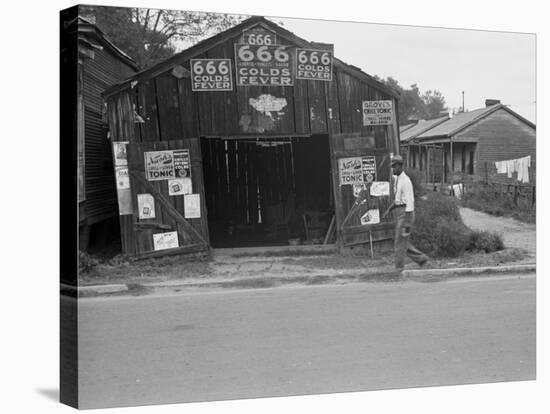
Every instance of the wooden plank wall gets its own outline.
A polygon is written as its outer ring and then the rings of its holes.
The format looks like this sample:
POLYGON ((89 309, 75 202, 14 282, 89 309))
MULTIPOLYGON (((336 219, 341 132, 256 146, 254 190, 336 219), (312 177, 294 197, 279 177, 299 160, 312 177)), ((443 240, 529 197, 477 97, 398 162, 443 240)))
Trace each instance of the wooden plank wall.
MULTIPOLYGON (((127 140, 132 143, 161 142, 203 137, 268 137, 273 135, 291 137, 321 134, 335 135, 344 132, 373 136, 377 147, 389 147, 390 152, 399 153, 398 135, 389 127, 365 128, 362 124, 362 100, 393 99, 371 83, 334 67, 333 82, 294 80, 294 87, 242 87, 235 85, 234 38, 219 44, 196 58, 231 58, 234 89, 227 92, 192 92, 189 77, 177 79, 168 71, 157 76, 143 80, 108 100, 110 129, 114 140, 127 140), (257 111, 251 104, 253 99, 257 99, 263 94, 285 99, 287 104, 278 112, 265 113, 257 111)), ((212 215, 224 220, 233 215, 230 206, 238 206, 238 220, 257 223, 259 213, 256 189, 260 181, 265 183, 273 177, 269 175, 282 173, 281 181, 290 180, 281 172, 276 172, 281 160, 290 161, 290 147, 284 146, 275 149, 253 150, 251 145, 231 140, 210 140, 201 148, 198 138, 194 141, 191 157, 194 161, 208 156, 208 167, 204 172, 207 181, 216 183, 216 189, 207 193, 207 204, 213 208, 212 215), (226 156, 230 162, 225 172, 226 156)), ((280 200, 286 196, 273 186, 261 185, 261 202, 280 200)), ((129 216, 121 216, 123 244, 129 248, 130 231, 135 224, 129 216)), ((345 201, 337 215, 346 214, 351 205, 350 194, 344 195, 345 201)), ((343 144, 331 139, 330 144, 332 153, 343 144)), ((189 70, 189 61, 178 63, 189 70)), ((205 220, 200 226, 208 226, 205 220)), ((337 173, 333 162, 332 171, 337 173)))
MULTIPOLYGON (((348 72, 334 68, 333 81, 327 82, 295 79, 292 87, 236 86, 234 55, 234 43, 237 38, 231 38, 194 58, 232 58, 233 91, 220 92, 192 92, 190 78, 175 79, 169 71, 137 83, 132 89, 137 95, 137 111, 144 121, 140 126, 143 141, 169 140, 200 136, 217 137, 268 135, 286 135, 290 136, 347 132, 360 132, 375 136, 380 141, 389 140, 392 152, 398 153, 397 137, 384 127, 366 128, 362 126, 362 100, 392 99, 373 84, 353 76, 348 72), (259 98, 262 94, 285 99, 287 104, 279 111, 267 113, 257 111, 251 104, 251 100, 259 98)), ((190 70, 189 61, 179 63, 186 69, 190 70)))

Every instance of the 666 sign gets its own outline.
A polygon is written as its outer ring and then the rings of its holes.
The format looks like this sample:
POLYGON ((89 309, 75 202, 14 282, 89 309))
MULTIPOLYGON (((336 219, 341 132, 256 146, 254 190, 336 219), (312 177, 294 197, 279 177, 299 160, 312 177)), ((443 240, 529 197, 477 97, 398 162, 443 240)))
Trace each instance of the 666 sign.
POLYGON ((233 90, 233 86, 231 68, 231 59, 191 59, 191 71, 192 91, 229 91, 233 90))
POLYGON ((296 78, 299 79, 313 80, 332 81, 332 65, 333 59, 332 52, 324 50, 300 49, 296 49, 296 78))
POLYGON ((293 86, 293 80, 291 66, 291 56, 289 52, 289 46, 265 44, 235 44, 235 56, 237 85, 242 86, 293 86))

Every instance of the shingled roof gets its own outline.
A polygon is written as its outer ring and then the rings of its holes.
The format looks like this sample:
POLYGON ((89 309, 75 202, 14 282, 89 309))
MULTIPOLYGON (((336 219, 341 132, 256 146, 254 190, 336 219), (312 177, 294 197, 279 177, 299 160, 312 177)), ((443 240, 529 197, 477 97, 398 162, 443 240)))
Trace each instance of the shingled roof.
POLYGON ((400 140, 403 144, 411 140, 448 120, 449 120, 449 114, 444 116, 430 120, 421 120, 415 125, 400 132, 400 140))
POLYGON ((446 138, 454 135, 496 111, 502 109, 508 112, 534 129, 536 128, 534 124, 521 116, 503 104, 496 104, 490 106, 458 114, 446 121, 420 134, 416 138, 419 140, 438 138, 446 138))

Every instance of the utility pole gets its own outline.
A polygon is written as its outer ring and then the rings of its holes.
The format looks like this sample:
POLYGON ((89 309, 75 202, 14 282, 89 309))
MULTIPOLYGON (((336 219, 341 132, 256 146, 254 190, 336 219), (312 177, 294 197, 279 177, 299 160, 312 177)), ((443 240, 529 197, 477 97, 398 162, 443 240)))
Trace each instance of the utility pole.
POLYGON ((465 112, 464 101, 464 91, 462 91, 462 110, 463 114, 465 112))

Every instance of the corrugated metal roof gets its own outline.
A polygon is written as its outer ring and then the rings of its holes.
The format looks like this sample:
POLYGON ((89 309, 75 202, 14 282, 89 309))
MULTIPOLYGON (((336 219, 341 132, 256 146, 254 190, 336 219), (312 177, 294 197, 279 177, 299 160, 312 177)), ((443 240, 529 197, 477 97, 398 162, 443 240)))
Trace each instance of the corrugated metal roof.
POLYGON ((443 136, 447 137, 452 135, 470 125, 479 119, 503 107, 502 103, 495 105, 455 115, 452 118, 417 136, 418 139, 424 139, 443 136))
POLYGON ((400 142, 407 142, 411 140, 437 126, 443 123, 449 119, 449 114, 444 116, 430 120, 420 120, 417 124, 410 128, 406 129, 400 133, 400 142))
POLYGON ((136 70, 140 70, 135 60, 121 49, 116 46, 96 25, 85 18, 79 15, 75 20, 69 23, 70 24, 77 23, 78 27, 78 32, 82 34, 87 33, 93 33, 100 41, 129 65, 133 67, 136 70))
POLYGON ((411 128, 417 124, 416 122, 415 122, 404 125, 401 125, 399 128, 400 133, 404 132, 406 130, 411 128))

